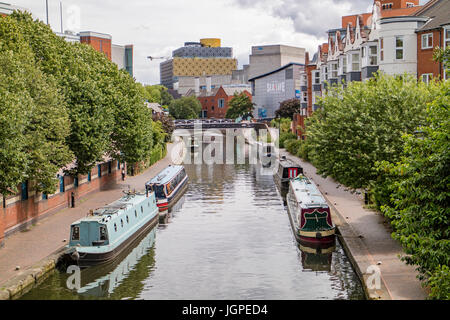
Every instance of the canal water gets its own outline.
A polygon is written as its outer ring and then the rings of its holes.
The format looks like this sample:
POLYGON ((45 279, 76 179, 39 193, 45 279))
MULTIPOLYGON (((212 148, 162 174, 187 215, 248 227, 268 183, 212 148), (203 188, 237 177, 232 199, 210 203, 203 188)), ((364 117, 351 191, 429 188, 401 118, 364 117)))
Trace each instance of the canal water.
POLYGON ((21 298, 24 299, 213 299, 365 299, 362 286, 339 242, 334 247, 318 252, 314 249, 299 246, 294 237, 282 197, 276 186, 272 176, 262 174, 258 165, 185 165, 190 180, 189 187, 182 199, 138 245, 131 249, 119 260, 109 265, 84 269, 81 274, 81 289, 71 291, 66 285, 69 274, 60 271, 55 273, 37 287, 21 298))

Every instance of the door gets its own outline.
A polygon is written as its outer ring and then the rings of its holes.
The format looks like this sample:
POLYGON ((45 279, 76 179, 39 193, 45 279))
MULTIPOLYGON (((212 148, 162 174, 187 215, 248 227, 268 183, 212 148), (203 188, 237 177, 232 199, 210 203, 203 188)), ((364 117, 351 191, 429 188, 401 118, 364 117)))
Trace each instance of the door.
POLYGON ((298 169, 296 168, 290 168, 289 171, 289 178, 292 179, 297 177, 298 173, 298 169))

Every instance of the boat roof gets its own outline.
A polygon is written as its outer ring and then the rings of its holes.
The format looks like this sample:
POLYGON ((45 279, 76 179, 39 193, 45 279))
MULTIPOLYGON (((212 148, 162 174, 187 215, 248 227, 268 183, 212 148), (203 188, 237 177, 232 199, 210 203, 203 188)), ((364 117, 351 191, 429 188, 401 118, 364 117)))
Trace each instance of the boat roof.
POLYGON ((329 207, 325 199, 313 181, 312 181, 303 175, 299 175, 299 176, 291 181, 292 188, 296 198, 301 207, 306 208, 325 207, 329 207))
POLYGON ((184 167, 178 165, 174 166, 170 165, 159 173, 158 175, 153 178, 153 179, 146 183, 146 185, 153 184, 165 184, 172 180, 172 178, 178 174, 184 167))
POLYGON ((105 216, 109 215, 125 213, 130 207, 134 207, 138 205, 146 199, 147 197, 145 192, 130 192, 129 194, 125 195, 121 198, 103 207, 94 210, 94 215, 88 216, 81 219, 72 224, 79 224, 80 222, 93 221, 101 221, 105 216))
POLYGON ((296 164, 290 160, 284 160, 282 159, 279 161, 281 166, 284 168, 303 168, 300 165, 296 164))

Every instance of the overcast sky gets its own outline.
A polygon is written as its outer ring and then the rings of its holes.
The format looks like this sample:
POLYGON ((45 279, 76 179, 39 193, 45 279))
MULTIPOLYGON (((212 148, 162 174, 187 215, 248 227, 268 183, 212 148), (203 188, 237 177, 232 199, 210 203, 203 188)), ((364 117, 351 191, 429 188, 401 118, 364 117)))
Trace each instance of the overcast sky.
MULTIPOLYGON (((326 41, 326 30, 340 26, 340 17, 345 15, 369 12, 373 1, 369 0, 189 0, 62 0, 63 7, 64 29, 71 29, 76 32, 83 31, 95 31, 112 35, 114 44, 134 44, 134 73, 137 81, 148 84, 159 84, 159 64, 162 60, 150 61, 145 58, 150 55, 156 57, 169 57, 172 51, 188 41, 197 41, 201 38, 213 37, 222 39, 222 46, 233 47, 235 56, 239 61, 239 66, 248 63, 251 46, 269 44, 282 44, 303 47, 313 55, 319 44, 326 41)), ((45 0, 5 0, 9 3, 30 9, 34 17, 45 21, 45 0)), ((56 31, 60 30, 60 0, 49 0, 49 18, 52 28, 56 31)), ((420 0, 422 4, 428 0, 420 0)))

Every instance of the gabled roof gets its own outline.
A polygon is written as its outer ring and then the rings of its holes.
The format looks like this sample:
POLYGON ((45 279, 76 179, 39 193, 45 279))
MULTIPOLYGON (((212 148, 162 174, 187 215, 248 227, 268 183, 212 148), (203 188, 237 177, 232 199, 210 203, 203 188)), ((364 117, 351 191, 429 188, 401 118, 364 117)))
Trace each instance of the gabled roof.
POLYGON ((432 18, 420 28, 418 30, 419 32, 429 30, 441 28, 442 26, 450 24, 450 0, 432 0, 424 6, 421 10, 418 11, 413 15, 418 16, 423 16, 432 18))

